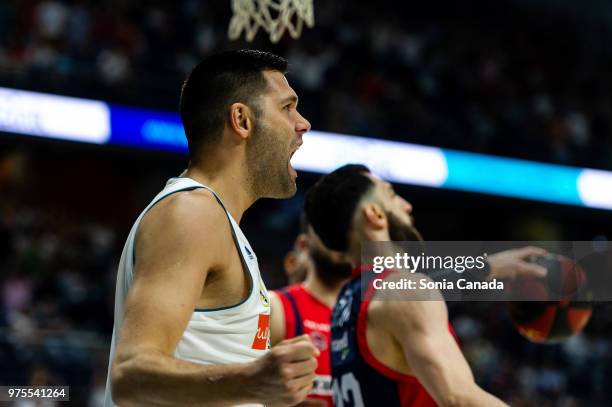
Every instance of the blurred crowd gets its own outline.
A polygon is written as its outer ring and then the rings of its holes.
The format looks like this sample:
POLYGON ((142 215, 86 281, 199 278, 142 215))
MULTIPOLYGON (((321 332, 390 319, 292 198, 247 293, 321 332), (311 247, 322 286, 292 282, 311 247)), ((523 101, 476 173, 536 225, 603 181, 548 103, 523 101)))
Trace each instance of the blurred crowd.
MULTIPOLYGON (((316 129, 384 138, 588 167, 612 168, 612 53, 606 46, 605 34, 596 25, 520 7, 512 1, 497 2, 494 7, 484 1, 459 2, 436 0, 425 4, 357 0, 351 1, 315 2, 316 28, 306 29, 298 42, 287 37, 274 47, 261 32, 252 46, 271 49, 290 58, 292 82, 300 93, 302 110, 316 129)), ((8 0, 0 3, 0 84, 52 91, 166 109, 176 109, 180 83, 199 59, 217 50, 248 45, 227 40, 227 29, 231 14, 230 1, 181 0, 174 2, 151 1, 143 2, 108 0, 8 0)))
POLYGON ((6 205, 1 205, 0 213, 0 335, 0 384, 7 385, 70 385, 70 397, 75 405, 84 405, 91 400, 91 406, 98 406, 104 391, 112 319, 116 244, 114 233, 106 227, 84 222, 75 223, 72 217, 65 214, 6 205))
POLYGON ((612 367, 612 345, 610 341, 612 318, 605 315, 605 308, 596 308, 594 316, 585 332, 558 344, 534 344, 519 336, 509 319, 505 303, 465 303, 451 305, 450 312, 452 324, 460 339, 460 344, 479 384, 516 407, 549 406, 569 407, 580 406, 603 406, 609 404, 612 367))

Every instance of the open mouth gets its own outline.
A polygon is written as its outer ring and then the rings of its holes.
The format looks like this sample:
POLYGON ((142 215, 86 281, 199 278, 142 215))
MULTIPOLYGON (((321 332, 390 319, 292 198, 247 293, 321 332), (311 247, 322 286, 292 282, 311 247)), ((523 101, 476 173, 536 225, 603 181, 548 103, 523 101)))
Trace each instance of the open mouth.
POLYGON ((297 146, 290 154, 290 156, 288 162, 288 167, 290 175, 294 178, 298 177, 297 176, 297 173, 295 169, 293 167, 291 163, 291 159, 292 159, 295 153, 299 148, 299 146, 297 146))

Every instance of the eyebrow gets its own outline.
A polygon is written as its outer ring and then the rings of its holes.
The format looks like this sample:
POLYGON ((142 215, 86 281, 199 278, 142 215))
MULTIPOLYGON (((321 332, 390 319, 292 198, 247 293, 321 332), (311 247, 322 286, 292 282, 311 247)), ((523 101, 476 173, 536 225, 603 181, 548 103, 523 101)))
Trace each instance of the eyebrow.
POLYGON ((294 102, 297 106, 298 102, 298 97, 295 95, 291 95, 281 100, 280 104, 283 105, 290 102, 294 102))

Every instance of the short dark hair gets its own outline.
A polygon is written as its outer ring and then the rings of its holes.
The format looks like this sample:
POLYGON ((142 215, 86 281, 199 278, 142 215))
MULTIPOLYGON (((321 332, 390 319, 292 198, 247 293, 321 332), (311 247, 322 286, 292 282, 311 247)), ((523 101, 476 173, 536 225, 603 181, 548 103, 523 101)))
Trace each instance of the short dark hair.
POLYGON ((270 70, 285 73, 287 69, 287 60, 271 53, 255 50, 242 49, 223 52, 209 56, 199 63, 192 71, 183 85, 180 100, 180 112, 188 143, 190 159, 194 159, 202 145, 214 143, 220 139, 227 114, 228 108, 232 103, 241 102, 246 104, 254 110, 257 115, 261 113, 259 109, 258 99, 265 91, 268 85, 262 71, 270 70))
POLYGON ((374 186, 373 181, 365 174, 371 171, 364 165, 350 164, 339 168, 329 174, 324 176, 312 187, 307 192, 305 202, 305 213, 308 221, 326 247, 333 250, 344 252, 348 249, 349 241, 349 233, 351 229, 353 216, 359 202, 374 186))

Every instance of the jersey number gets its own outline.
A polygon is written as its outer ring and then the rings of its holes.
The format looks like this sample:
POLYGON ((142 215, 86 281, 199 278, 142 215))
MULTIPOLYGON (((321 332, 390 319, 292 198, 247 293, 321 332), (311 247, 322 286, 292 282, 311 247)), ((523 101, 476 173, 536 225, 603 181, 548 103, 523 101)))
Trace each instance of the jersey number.
POLYGON ((346 402, 347 406, 360 407, 364 407, 364 404, 359 384, 352 372, 343 375, 340 379, 334 379, 332 387, 333 393, 334 403, 336 407, 345 407, 346 402))

